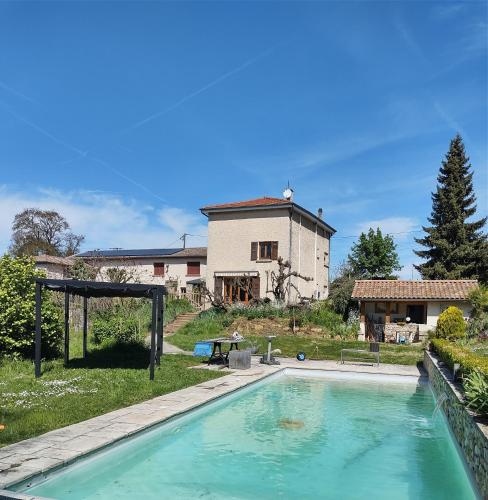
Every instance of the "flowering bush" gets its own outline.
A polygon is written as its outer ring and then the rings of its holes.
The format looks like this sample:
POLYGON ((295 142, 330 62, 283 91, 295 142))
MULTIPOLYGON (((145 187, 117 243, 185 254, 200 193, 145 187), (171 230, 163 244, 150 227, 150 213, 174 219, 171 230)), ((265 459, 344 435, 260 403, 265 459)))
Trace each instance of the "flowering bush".
MULTIPOLYGON (((35 330, 35 288, 34 277, 44 277, 43 271, 36 269, 33 259, 23 257, 15 258, 6 255, 0 258, 0 354, 19 356, 33 356, 34 352, 35 330)), ((42 356, 50 357, 58 353, 62 334, 60 319, 60 312, 54 305, 50 299, 49 292, 43 290, 42 301, 42 356)))

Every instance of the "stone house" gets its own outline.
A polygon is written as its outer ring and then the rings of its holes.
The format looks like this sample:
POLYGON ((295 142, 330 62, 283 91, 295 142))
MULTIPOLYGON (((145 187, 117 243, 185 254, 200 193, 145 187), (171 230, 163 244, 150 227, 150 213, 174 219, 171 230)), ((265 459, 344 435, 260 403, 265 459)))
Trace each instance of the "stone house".
POLYGON ((465 318, 469 318, 471 311, 471 307, 468 300, 469 294, 478 284, 476 280, 356 280, 352 295, 352 299, 358 300, 360 305, 360 330, 359 339, 363 340, 367 338, 390 342, 397 342, 400 337, 404 337, 411 341, 424 338, 429 330, 433 330, 436 326, 439 315, 450 306, 455 306, 461 309, 465 318))
POLYGON ((150 249, 141 249, 125 250, 119 249, 83 252, 75 256, 100 269, 98 279, 104 281, 108 280, 107 271, 114 268, 126 271, 131 281, 150 284, 159 284, 167 286, 170 292, 177 293, 187 293, 196 283, 205 278, 207 257, 207 247, 194 247, 192 248, 150 249))
POLYGON ((69 268, 73 263, 73 257, 63 257, 47 255, 40 255, 38 256, 34 256, 34 259, 36 267, 45 271, 47 278, 54 279, 64 279, 70 277, 68 272, 69 268))
POLYGON ((245 201, 205 206, 199 210, 208 217, 208 247, 206 281, 208 289, 226 302, 248 302, 250 289, 252 297, 273 299, 271 273, 278 270, 277 260, 280 256, 291 263, 291 270, 310 278, 310 282, 296 277, 290 277, 286 283, 288 301, 295 302, 301 297, 324 299, 328 296, 329 282, 330 238, 336 231, 323 220, 321 210, 316 215, 296 204, 290 195, 287 199, 266 197, 245 201), (241 287, 242 280, 249 280, 251 287, 241 287))

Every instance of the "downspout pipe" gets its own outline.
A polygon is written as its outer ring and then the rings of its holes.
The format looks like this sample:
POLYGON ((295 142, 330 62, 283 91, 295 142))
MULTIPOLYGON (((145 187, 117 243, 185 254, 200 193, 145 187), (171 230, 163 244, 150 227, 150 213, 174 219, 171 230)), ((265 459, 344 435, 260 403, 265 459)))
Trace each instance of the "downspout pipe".
MULTIPOLYGON (((289 213, 289 243, 288 260, 290 264, 290 271, 292 268, 292 225, 294 209, 293 204, 290 208, 289 213)), ((292 303, 291 302, 291 295, 290 297, 291 289, 291 275, 288 279, 288 304, 292 303)))

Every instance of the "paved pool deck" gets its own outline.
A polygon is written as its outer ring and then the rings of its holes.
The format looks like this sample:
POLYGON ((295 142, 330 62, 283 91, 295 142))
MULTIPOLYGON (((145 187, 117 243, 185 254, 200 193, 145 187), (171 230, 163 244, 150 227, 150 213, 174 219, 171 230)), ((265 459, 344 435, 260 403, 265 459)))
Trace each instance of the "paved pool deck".
MULTIPOLYGON (((280 359, 281 365, 271 366, 259 364, 259 357, 253 357, 251 368, 247 370, 232 370, 221 368, 228 374, 220 378, 202 383, 137 404, 101 415, 88 420, 46 433, 0 449, 0 491, 18 483, 67 465, 82 456, 90 454, 127 437, 243 387, 263 379, 272 374, 287 368, 348 372, 350 374, 378 374, 390 376, 402 376, 418 378, 426 374, 416 366, 381 364, 377 367, 370 364, 356 363, 341 364, 336 361, 324 361, 306 360, 302 362, 295 359, 280 359)), ((217 369, 202 364, 192 369, 217 369)), ((9 492, 0 492, 0 498, 9 498, 1 495, 9 492)))

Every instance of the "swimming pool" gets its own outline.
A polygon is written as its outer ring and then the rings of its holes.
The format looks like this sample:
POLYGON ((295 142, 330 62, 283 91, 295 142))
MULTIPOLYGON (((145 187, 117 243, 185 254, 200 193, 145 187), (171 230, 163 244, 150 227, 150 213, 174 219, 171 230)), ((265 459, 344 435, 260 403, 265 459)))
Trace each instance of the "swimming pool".
POLYGON ((442 415, 432 418, 435 402, 428 384, 396 382, 374 377, 370 380, 349 379, 343 375, 321 377, 294 375, 289 372, 223 398, 88 458, 84 459, 21 490, 30 494, 59 499, 209 498, 377 498, 381 499, 424 498, 476 498, 476 494, 442 415))

